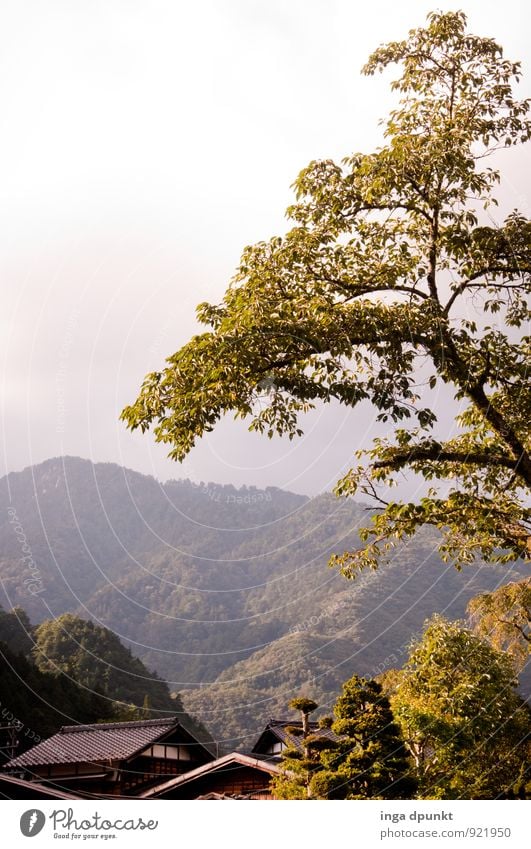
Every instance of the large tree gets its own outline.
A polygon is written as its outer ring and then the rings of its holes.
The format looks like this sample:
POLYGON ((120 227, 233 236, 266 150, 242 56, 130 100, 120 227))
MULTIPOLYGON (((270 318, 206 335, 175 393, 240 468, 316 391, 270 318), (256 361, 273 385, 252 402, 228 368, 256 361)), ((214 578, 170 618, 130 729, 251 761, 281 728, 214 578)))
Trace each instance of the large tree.
POLYGON ((528 780, 531 733, 531 712, 515 690, 515 671, 508 657, 456 622, 450 622, 436 615, 427 625, 422 637, 412 645, 411 652, 403 670, 385 678, 384 685, 391 680, 390 699, 394 715, 400 725, 404 739, 415 761, 421 798, 479 798, 512 797, 515 781, 521 784, 528 780))
POLYGON ((251 419, 250 428, 268 434, 300 435, 299 415, 317 403, 337 401, 352 408, 366 400, 375 406, 378 420, 391 422, 391 437, 378 439, 338 485, 338 494, 364 493, 374 496, 380 509, 364 536, 365 548, 338 557, 344 573, 352 576, 357 565, 375 566, 389 547, 427 522, 442 530, 441 554, 460 565, 476 558, 507 561, 530 553, 530 513, 523 496, 531 483, 530 433, 531 407, 527 371, 529 337, 524 336, 531 269, 531 222, 515 210, 499 225, 491 216, 499 173, 486 162, 499 149, 529 141, 528 102, 515 100, 512 87, 521 72, 519 64, 505 59, 496 41, 468 34, 463 12, 431 13, 425 28, 413 29, 407 39, 380 47, 370 56, 363 73, 371 75, 397 63, 403 72, 391 85, 402 96, 386 122, 384 144, 373 153, 356 153, 339 162, 313 160, 295 180, 296 201, 287 211, 294 225, 286 235, 245 248, 237 273, 220 305, 200 304, 197 317, 209 328, 167 359, 167 367, 146 377, 138 399, 121 414, 130 428, 153 429, 156 440, 170 445, 170 456, 181 461, 199 438, 227 412, 251 419), (416 503, 388 501, 380 485, 391 484, 407 469, 427 480, 425 495, 416 503), (462 408, 449 438, 437 423, 435 400, 441 384, 447 384, 462 408))

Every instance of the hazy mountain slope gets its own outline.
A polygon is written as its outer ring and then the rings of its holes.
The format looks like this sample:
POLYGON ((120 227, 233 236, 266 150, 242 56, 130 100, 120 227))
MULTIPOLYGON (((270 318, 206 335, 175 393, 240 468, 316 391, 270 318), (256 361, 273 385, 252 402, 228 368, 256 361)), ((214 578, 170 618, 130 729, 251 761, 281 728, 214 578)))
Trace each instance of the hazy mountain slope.
POLYGON ((4 593, 0 603, 9 608, 18 604, 25 608, 34 622, 74 609, 87 603, 94 592, 135 569, 143 570, 147 553, 159 549, 210 560, 231 559, 234 551, 252 535, 254 526, 268 525, 296 511, 307 499, 274 488, 264 491, 192 484, 188 481, 175 481, 162 485, 153 478, 110 464, 96 464, 74 457, 56 458, 0 479, 0 570, 4 593), (27 587, 34 577, 41 581, 42 590, 33 596, 27 587))
POLYGON ((343 578, 326 567, 328 557, 338 544, 356 544, 357 534, 352 530, 361 515, 358 507, 341 504, 327 495, 301 506, 296 516, 276 521, 274 539, 269 526, 258 527, 244 539, 236 538, 231 560, 184 556, 165 549, 153 553, 141 569, 134 569, 94 594, 90 602, 91 612, 108 625, 120 618, 123 623, 121 636, 142 643, 144 658, 179 689, 186 685, 212 681, 228 665, 243 659, 254 651, 286 633, 302 616, 318 615, 324 599, 331 598, 346 586, 343 578))
MULTIPOLYGON (((353 671, 370 674, 404 662, 404 645, 434 611, 445 611, 450 618, 462 616, 469 597, 522 574, 517 570, 471 568, 459 573, 442 563, 435 553, 436 533, 427 530, 396 552, 390 565, 350 583, 326 565, 331 552, 359 545, 357 528, 369 518, 365 507, 327 495, 312 499, 275 489, 262 490, 174 481, 165 484, 120 467, 67 457, 51 460, 0 480, 0 570, 4 607, 23 606, 35 623, 69 611, 113 630, 133 653, 168 681, 173 692, 202 685, 199 693, 187 693, 188 705, 201 704, 202 718, 208 726, 210 706, 218 706, 236 734, 263 723, 263 712, 257 708, 238 715, 233 697, 240 698, 241 677, 253 670, 245 688, 245 702, 260 705, 262 697, 275 698, 274 709, 279 711, 291 692, 310 679, 324 682, 317 694, 324 697, 353 671), (234 694, 218 687, 227 675, 239 680, 234 694)), ((215 720, 221 736, 226 736, 222 721, 215 720)))
POLYGON ((247 659, 232 666, 223 673, 215 684, 184 693, 186 709, 202 717, 223 750, 228 751, 238 748, 249 751, 269 718, 289 716, 288 701, 297 694, 309 694, 324 707, 335 699, 343 681, 353 673, 352 655, 352 641, 344 639, 327 640, 321 636, 308 633, 296 633, 279 638, 247 659))
MULTIPOLYGON (((224 671, 212 685, 197 689, 180 691, 185 707, 203 718, 216 738, 229 737, 230 745, 245 748, 264 724, 264 717, 286 715, 289 699, 302 693, 312 697, 327 710, 335 699, 343 681, 354 674, 374 676, 391 667, 400 667, 405 662, 409 641, 421 631, 425 619, 438 609, 451 619, 463 618, 468 600, 478 593, 498 584, 502 571, 484 566, 471 568, 465 574, 441 565, 435 555, 423 548, 421 537, 413 548, 405 548, 401 557, 379 571, 369 573, 336 594, 322 601, 320 612, 303 618, 292 626, 291 632, 224 671)), ((525 691, 531 692, 531 682, 528 675, 521 680, 525 691)))

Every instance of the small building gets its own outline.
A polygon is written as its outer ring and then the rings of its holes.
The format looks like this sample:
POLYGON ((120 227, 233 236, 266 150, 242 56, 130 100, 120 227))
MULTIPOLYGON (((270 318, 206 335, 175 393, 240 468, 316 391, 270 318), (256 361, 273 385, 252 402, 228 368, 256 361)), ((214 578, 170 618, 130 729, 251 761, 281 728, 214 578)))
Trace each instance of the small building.
MULTIPOLYGON (((303 743, 301 721, 270 719, 252 750, 251 755, 262 757, 267 757, 273 760, 279 760, 284 749, 291 747, 302 751, 303 743), (300 733, 291 733, 290 728, 297 729, 300 733)), ((310 733, 329 739, 333 742, 338 742, 340 738, 329 728, 321 728, 318 722, 309 722, 310 733)))
POLYGON ((270 786, 272 777, 281 774, 281 767, 269 759, 237 752, 234 752, 225 756, 196 768, 182 775, 170 779, 140 793, 140 799, 170 799, 193 800, 203 799, 224 800, 239 799, 270 800, 274 798, 270 786))
POLYGON ((179 776, 214 760, 215 756, 206 745, 197 740, 179 721, 176 716, 163 719, 87 725, 63 726, 58 733, 11 760, 4 767, 4 771, 22 779, 71 790, 82 795, 109 796, 130 796, 161 782, 161 776, 179 776))
MULTIPOLYGON (((182 775, 169 779, 141 792, 138 797, 146 799, 227 800, 250 799, 271 800, 275 798, 271 785, 272 778, 282 773, 281 752, 289 746, 302 751, 303 742, 302 733, 302 725, 301 721, 270 719, 250 754, 234 752, 190 771, 182 775)), ((310 722, 310 731, 335 742, 339 739, 330 728, 321 728, 317 722, 310 722)))

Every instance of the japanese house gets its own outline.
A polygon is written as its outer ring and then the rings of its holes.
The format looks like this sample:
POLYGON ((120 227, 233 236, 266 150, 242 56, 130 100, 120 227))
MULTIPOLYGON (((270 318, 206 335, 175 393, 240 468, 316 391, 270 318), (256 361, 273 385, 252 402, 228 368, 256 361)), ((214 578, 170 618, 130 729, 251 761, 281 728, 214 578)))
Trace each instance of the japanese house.
POLYGON ((141 798, 160 799, 252 799, 270 800, 274 798, 270 786, 271 778, 281 772, 280 766, 269 759, 234 752, 197 768, 185 774, 168 780, 140 794, 141 798))
POLYGON ((141 791, 161 782, 161 777, 178 776, 214 760, 216 756, 183 726, 175 716, 163 719, 128 722, 65 726, 56 734, 8 762, 3 770, 19 778, 82 794, 102 796, 125 796, 138 795, 141 791))
MULTIPOLYGON (((252 750, 251 755, 262 757, 268 757, 273 760, 280 760, 281 754, 286 747, 293 747, 302 752, 302 735, 294 733, 287 729, 292 728, 302 732, 302 725, 300 721, 270 719, 264 730, 261 734, 252 750)), ((339 738, 330 728, 321 728, 317 722, 308 722, 311 733, 327 738, 334 742, 338 742, 339 738)))
MULTIPOLYGON (((65 726, 56 734, 8 762, 4 768, 7 783, 11 780, 13 793, 26 793, 25 798, 47 798, 31 793, 66 793, 79 798, 136 797, 144 799, 212 799, 221 800, 244 799, 274 800, 271 779, 281 773, 281 753, 288 746, 302 750, 302 724, 296 721, 270 719, 251 752, 247 754, 236 752, 217 758, 211 750, 181 725, 176 716, 164 719, 89 725, 65 726)), ((311 721, 309 730, 334 741, 338 739, 332 731, 311 721)))

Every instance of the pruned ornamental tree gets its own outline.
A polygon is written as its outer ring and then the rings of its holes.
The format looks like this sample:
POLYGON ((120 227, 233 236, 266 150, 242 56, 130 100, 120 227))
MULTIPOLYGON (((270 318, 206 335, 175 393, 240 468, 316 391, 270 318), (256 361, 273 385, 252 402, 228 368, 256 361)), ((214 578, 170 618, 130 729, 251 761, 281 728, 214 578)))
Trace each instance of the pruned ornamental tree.
POLYGON ((337 401, 349 407, 371 401, 379 420, 392 425, 390 438, 379 438, 337 486, 339 495, 367 494, 375 496, 380 509, 363 535, 364 548, 337 558, 345 574, 352 577, 357 566, 375 566, 390 547, 428 523, 442 530, 441 555, 459 565, 477 558, 506 562, 530 554, 530 514, 524 498, 531 483, 530 431, 531 407, 527 369, 530 346, 525 330, 531 274, 531 222, 516 210, 498 225, 491 216, 500 173, 487 163, 494 151, 529 141, 528 103, 513 96, 513 83, 520 78, 520 65, 506 59, 496 41, 468 34, 463 12, 430 13, 426 27, 411 31, 407 39, 377 48, 363 70, 368 76, 397 64, 402 73, 391 85, 401 98, 387 120, 383 145, 372 153, 356 153, 339 162, 311 161, 294 182, 296 201, 287 211, 293 225, 287 234, 245 248, 238 270, 220 305, 200 304, 196 313, 207 329, 170 357, 164 370, 147 375, 137 400, 121 413, 130 429, 152 427, 157 441, 170 445, 170 456, 181 461, 205 432, 211 431, 225 413, 251 418, 251 430, 293 437, 301 433, 299 415, 319 403, 337 401), (425 496, 413 503, 387 500, 381 487, 408 469, 427 480, 425 496), (447 384, 462 407, 450 438, 437 423, 434 399, 441 384, 447 384))
POLYGON ((322 717, 317 727, 309 723, 309 716, 318 706, 314 701, 304 698, 292 700, 289 706, 301 712, 301 724, 285 729, 292 734, 294 743, 282 751, 283 773, 274 779, 272 785, 275 797, 283 799, 394 799, 415 797, 417 784, 413 763, 407 751, 398 726, 394 720, 388 698, 377 681, 354 676, 343 684, 342 692, 333 708, 333 717, 322 717))
POLYGON ((286 730, 291 735, 292 744, 287 746, 282 753, 282 760, 283 772, 272 780, 272 788, 276 799, 291 799, 308 800, 316 797, 313 787, 315 776, 322 768, 320 761, 320 753, 323 748, 329 748, 333 746, 333 741, 322 736, 318 729, 313 729, 309 717, 318 707, 317 702, 305 697, 298 697, 290 701, 289 706, 300 713, 300 725, 287 726, 286 730))

